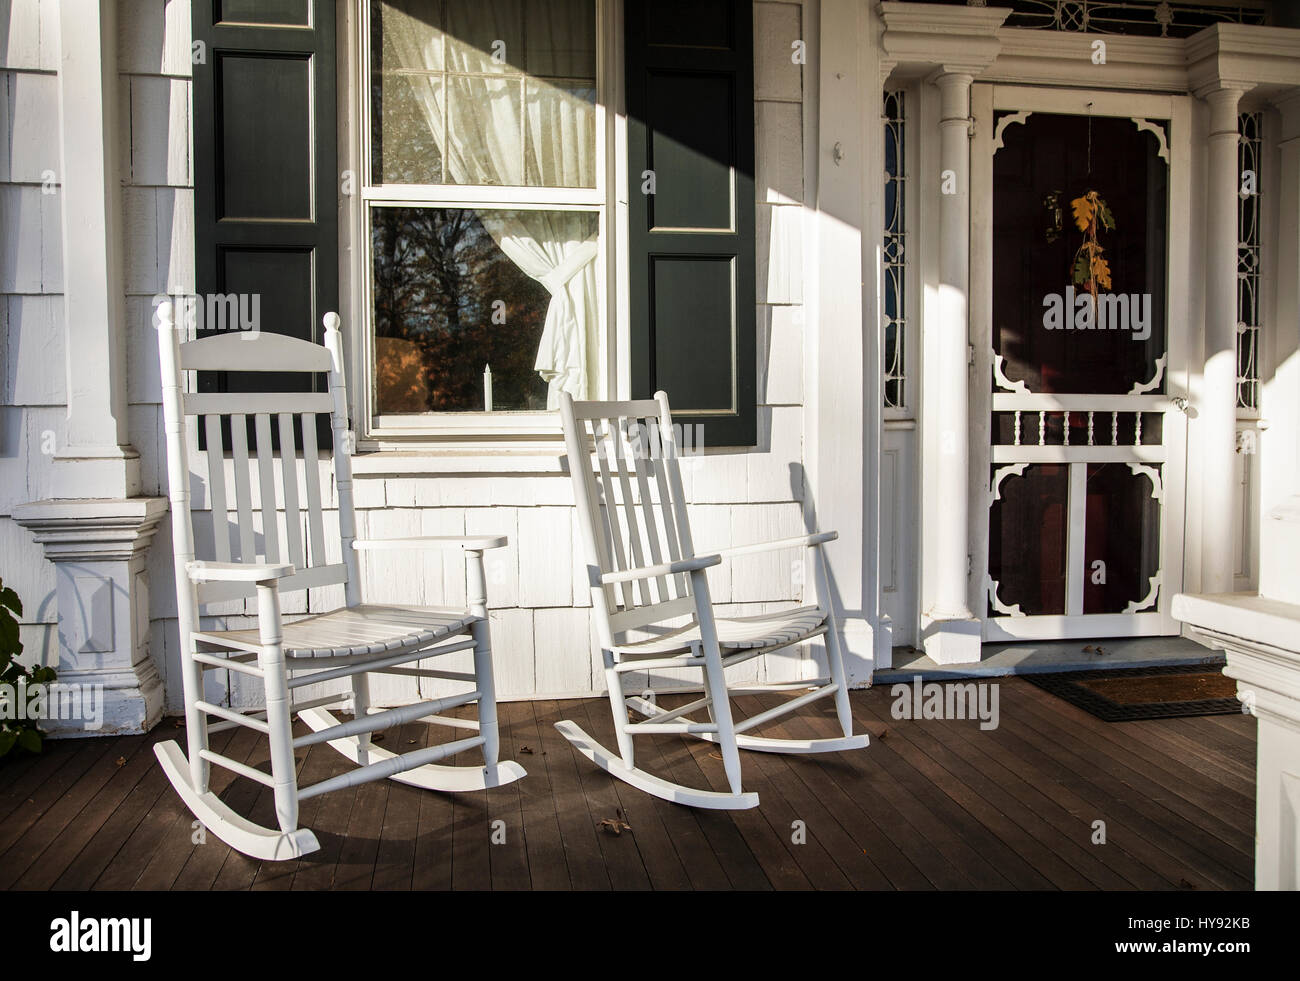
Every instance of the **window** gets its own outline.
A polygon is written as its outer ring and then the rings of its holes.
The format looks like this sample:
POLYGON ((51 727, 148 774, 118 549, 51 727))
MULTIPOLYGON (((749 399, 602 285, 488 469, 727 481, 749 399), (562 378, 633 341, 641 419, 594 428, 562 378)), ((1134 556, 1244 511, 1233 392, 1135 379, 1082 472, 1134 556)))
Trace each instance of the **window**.
POLYGON ((906 406, 905 391, 906 318, 905 193, 906 186, 904 99, 903 91, 889 91, 884 94, 885 212, 883 254, 884 358, 883 405, 885 409, 902 409, 906 406))
POLYGON ((364 120, 365 303, 370 327, 370 431, 375 434, 437 430, 438 424, 487 426, 483 413, 543 412, 557 407, 561 391, 583 399, 607 396, 610 366, 605 310, 603 238, 606 223, 603 66, 598 0, 372 0, 366 12, 363 73, 370 81, 364 120))

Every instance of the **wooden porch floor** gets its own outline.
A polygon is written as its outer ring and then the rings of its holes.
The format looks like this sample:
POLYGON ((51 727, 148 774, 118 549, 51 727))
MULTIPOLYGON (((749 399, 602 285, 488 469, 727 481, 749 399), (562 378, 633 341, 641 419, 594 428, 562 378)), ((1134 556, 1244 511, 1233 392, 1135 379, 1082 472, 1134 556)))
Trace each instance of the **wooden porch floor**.
MULTIPOLYGON (((43 755, 0 765, 0 889, 372 889, 1249 889, 1253 875, 1255 720, 1247 715, 1106 724, 1016 678, 1000 679, 1000 728, 982 733, 974 721, 894 721, 887 686, 852 694, 857 723, 873 736, 868 750, 818 759, 744 753, 746 788, 760 793, 761 807, 743 812, 695 812, 651 798, 615 781, 573 752, 551 723, 570 718, 611 746, 614 741, 605 700, 503 703, 503 754, 529 769, 524 781, 482 794, 440 795, 384 781, 310 800, 303 805, 303 823, 315 830, 323 849, 299 861, 262 864, 234 852, 214 837, 194 845, 191 816, 170 789, 151 751, 155 742, 185 735, 170 718, 147 736, 54 742, 43 755), (1105 822, 1106 844, 1091 844, 1096 820, 1105 822), (490 843, 495 821, 504 821, 504 844, 490 843), (796 820, 806 827, 806 844, 791 841, 796 820), (602 821, 631 825, 615 836, 602 821)), ((646 767, 690 785, 721 787, 722 769, 711 745, 679 736, 638 740, 646 767)), ((269 791, 214 767, 214 784, 233 807, 273 824, 269 791)), ((214 749, 256 766, 267 761, 266 741, 244 730, 214 736, 214 749)), ((346 762, 326 745, 299 752, 302 782, 312 783, 346 769, 346 762)), ((789 735, 833 734, 833 711, 817 704, 786 720, 789 735)), ((404 751, 452 732, 415 723, 385 733, 385 746, 404 751)), ((757 711, 775 698, 739 698, 741 710, 757 711)))

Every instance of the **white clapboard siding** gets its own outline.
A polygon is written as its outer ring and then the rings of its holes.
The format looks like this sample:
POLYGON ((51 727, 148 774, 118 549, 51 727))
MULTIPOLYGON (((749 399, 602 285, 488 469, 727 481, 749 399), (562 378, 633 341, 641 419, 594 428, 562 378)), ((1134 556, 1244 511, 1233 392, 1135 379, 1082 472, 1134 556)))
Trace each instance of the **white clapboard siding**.
POLYGON ((575 691, 592 690, 592 635, 589 608, 553 608, 534 610, 536 658, 536 689, 538 693, 557 695, 575 691))
POLYGON ((520 605, 530 607, 567 607, 572 605, 573 579, 571 568, 573 528, 571 508, 541 507, 519 510, 520 566, 520 605))

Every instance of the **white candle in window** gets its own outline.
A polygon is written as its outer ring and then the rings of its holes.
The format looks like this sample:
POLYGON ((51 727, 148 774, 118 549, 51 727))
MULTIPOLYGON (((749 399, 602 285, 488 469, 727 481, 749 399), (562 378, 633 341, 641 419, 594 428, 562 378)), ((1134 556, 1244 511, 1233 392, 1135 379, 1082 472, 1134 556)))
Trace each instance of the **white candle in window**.
POLYGON ((493 411, 493 398, 492 377, 490 365, 485 365, 483 376, 484 395, 485 411, 489 412, 493 411))

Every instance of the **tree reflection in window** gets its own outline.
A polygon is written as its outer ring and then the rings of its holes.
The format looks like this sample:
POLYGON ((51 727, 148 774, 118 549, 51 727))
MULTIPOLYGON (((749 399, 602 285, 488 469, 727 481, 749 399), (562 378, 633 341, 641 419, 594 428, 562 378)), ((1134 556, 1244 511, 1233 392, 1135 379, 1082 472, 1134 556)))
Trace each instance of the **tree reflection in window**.
POLYGON ((380 207, 372 210, 373 296, 375 332, 375 411, 384 414, 484 410, 484 367, 491 365, 494 410, 535 411, 546 410, 547 386, 533 368, 551 296, 543 285, 525 274, 501 251, 473 209, 405 207, 380 207))

